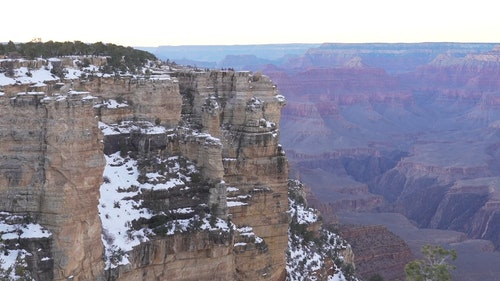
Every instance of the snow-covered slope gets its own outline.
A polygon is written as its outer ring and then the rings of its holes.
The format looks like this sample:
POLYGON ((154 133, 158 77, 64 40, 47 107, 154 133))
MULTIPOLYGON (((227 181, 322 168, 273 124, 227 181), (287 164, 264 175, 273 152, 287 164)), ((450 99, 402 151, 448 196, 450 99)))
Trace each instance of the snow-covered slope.
POLYGON ((351 281, 358 280, 354 274, 354 266, 351 260, 346 258, 346 256, 352 256, 350 245, 333 231, 334 227, 323 225, 322 224, 319 212, 315 209, 308 207, 305 198, 302 183, 296 180, 290 180, 288 185, 289 191, 289 204, 291 220, 289 230, 289 236, 287 253, 287 280, 292 281, 313 280, 344 281, 351 281))

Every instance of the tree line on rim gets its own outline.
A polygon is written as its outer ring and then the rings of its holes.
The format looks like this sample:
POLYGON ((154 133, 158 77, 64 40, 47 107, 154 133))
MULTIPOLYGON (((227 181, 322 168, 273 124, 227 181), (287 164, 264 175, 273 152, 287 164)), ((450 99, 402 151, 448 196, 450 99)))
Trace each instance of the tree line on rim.
POLYGON ((124 71, 128 70, 132 72, 145 65, 147 61, 153 61, 157 60, 156 56, 146 51, 135 49, 131 47, 126 47, 109 43, 106 44, 99 42, 88 44, 80 41, 68 42, 56 42, 52 41, 42 42, 38 40, 34 40, 26 43, 15 43, 11 41, 0 45, 0 58, 11 58, 15 59, 20 58, 32 59, 39 58, 50 58, 74 55, 81 56, 103 56, 107 57, 107 63, 112 69, 117 70, 124 71))

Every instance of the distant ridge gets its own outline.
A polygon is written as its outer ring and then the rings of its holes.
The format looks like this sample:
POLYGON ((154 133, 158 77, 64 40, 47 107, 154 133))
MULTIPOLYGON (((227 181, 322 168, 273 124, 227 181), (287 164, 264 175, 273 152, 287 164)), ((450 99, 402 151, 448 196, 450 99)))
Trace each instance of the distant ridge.
POLYGON ((190 45, 170 46, 148 47, 135 47, 138 49, 147 51, 153 53, 160 59, 174 61, 181 64, 186 64, 183 62, 190 62, 202 67, 212 67, 216 66, 218 62, 222 60, 229 55, 253 55, 259 58, 267 60, 274 60, 278 61, 286 56, 295 55, 303 55, 308 49, 320 47, 322 44, 281 44, 249 45, 190 45))
MULTIPOLYGON (((447 52, 452 53, 457 57, 464 56, 470 53, 479 53, 491 50, 500 43, 423 42, 421 43, 344 43, 292 44, 216 45, 190 45, 147 47, 134 47, 138 49, 150 52, 160 59, 175 62, 179 64, 207 68, 226 68, 260 70, 263 65, 273 64, 279 66, 290 61, 290 58, 302 56, 310 57, 327 52, 329 56, 336 54, 344 55, 349 54, 361 57, 364 64, 374 67, 382 67, 391 73, 412 71, 419 65, 428 63, 438 55, 447 52), (399 65, 397 70, 387 65, 387 60, 398 61, 403 53, 407 63, 407 68, 402 70, 399 65), (249 56, 255 57, 252 61, 249 56)), ((331 67, 332 61, 327 59, 321 67, 331 67)))

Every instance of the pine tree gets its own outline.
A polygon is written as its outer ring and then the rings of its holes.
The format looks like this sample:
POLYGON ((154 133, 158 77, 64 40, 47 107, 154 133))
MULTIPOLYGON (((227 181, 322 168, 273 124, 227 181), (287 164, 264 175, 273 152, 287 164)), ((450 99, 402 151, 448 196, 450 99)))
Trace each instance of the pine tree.
POLYGON ((5 47, 5 51, 6 53, 15 52, 17 51, 17 47, 15 43, 14 42, 10 40, 5 47))
POLYGON ((412 261, 405 266, 406 281, 452 281, 451 270, 455 270, 455 266, 449 264, 448 262, 451 258, 452 261, 456 260, 457 255, 455 250, 447 250, 440 246, 426 245, 422 247, 422 254, 424 255, 424 259, 412 261))

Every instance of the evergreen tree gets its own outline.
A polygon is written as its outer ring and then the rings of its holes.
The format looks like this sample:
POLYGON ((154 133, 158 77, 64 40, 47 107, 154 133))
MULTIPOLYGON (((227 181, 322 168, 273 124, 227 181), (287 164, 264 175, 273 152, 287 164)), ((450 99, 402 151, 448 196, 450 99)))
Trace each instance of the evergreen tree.
POLYGON ((440 246, 426 245, 422 247, 422 254, 424 255, 424 259, 412 261, 405 266, 406 281, 452 281, 451 270, 455 270, 455 266, 449 264, 448 262, 451 258, 452 261, 456 260, 457 255, 455 250, 447 250, 440 246))
POLYGON ((22 43, 16 44, 10 41, 6 44, 0 44, 0 55, 6 54, 12 57, 25 57, 29 59, 33 59, 38 57, 42 57, 46 58, 73 55, 80 55, 107 56, 107 64, 104 70, 105 73, 127 72, 134 73, 141 72, 142 67, 146 64, 148 60, 158 60, 155 56, 148 52, 128 47, 121 46, 113 44, 103 44, 101 41, 93 44, 87 44, 80 41, 68 42, 57 42, 49 41, 45 43, 38 41, 33 41, 26 43, 22 43))
POLYGON ((17 50, 17 48, 14 42, 10 40, 5 47, 5 52, 7 53, 12 52, 16 52, 17 50))

